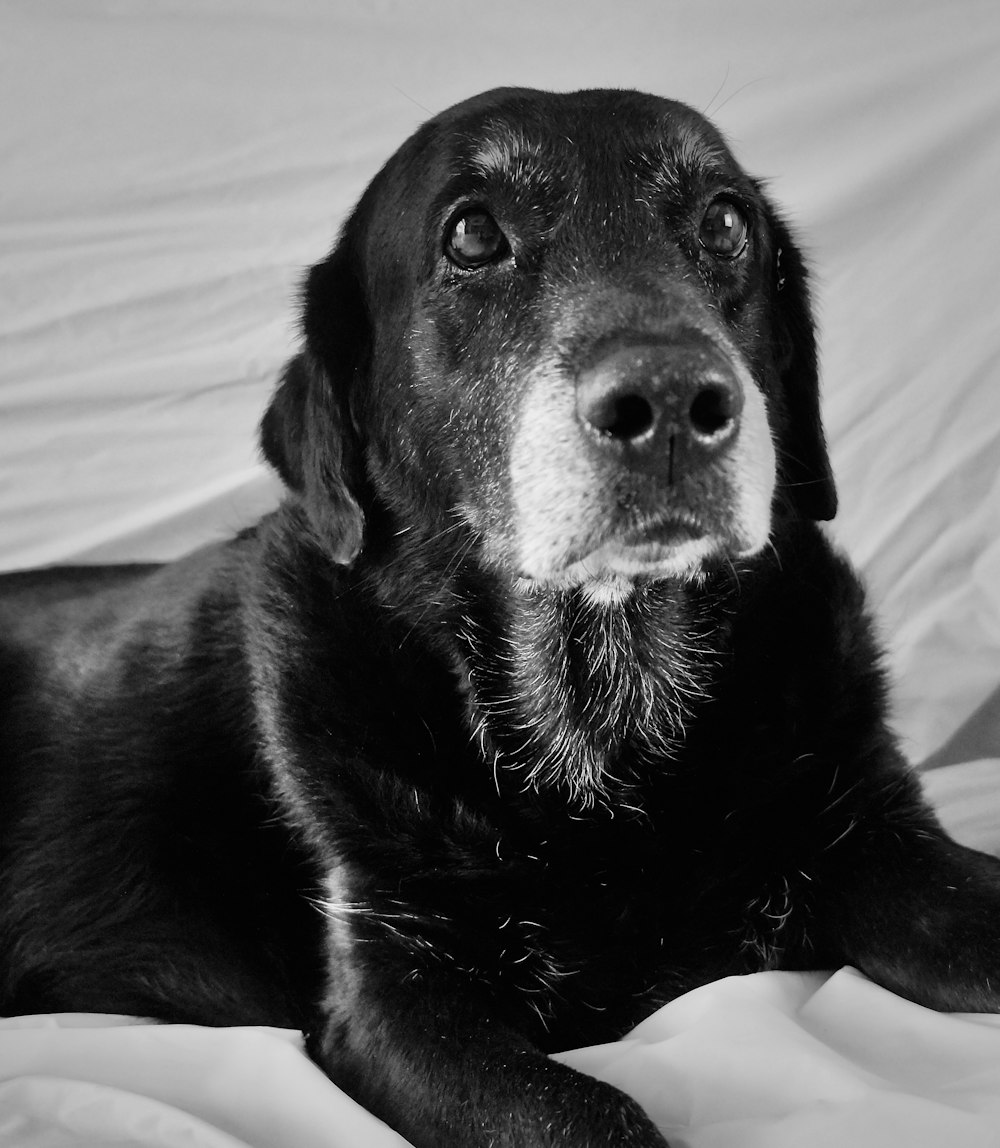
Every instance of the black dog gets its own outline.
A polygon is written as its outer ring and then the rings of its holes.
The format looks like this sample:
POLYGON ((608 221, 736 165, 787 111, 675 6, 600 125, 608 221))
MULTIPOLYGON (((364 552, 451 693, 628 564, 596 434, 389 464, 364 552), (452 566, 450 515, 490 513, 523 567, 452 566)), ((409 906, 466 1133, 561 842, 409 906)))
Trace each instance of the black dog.
POLYGON ((663 1145, 633 1101, 546 1058, 548 1051, 613 1039, 676 994, 728 973, 855 965, 884 986, 938 1009, 1000 1008, 1000 863, 951 843, 928 810, 884 723, 883 684, 858 582, 815 525, 836 507, 819 415, 814 341, 802 261, 783 223, 707 121, 683 105, 627 91, 546 94, 512 89, 483 95, 432 119, 386 164, 305 288, 304 350, 289 366, 262 425, 263 450, 291 490, 280 510, 234 540, 163 568, 65 569, 5 577, 0 794, 0 1010, 116 1010, 186 1023, 301 1025, 328 1075, 418 1145, 663 1145))

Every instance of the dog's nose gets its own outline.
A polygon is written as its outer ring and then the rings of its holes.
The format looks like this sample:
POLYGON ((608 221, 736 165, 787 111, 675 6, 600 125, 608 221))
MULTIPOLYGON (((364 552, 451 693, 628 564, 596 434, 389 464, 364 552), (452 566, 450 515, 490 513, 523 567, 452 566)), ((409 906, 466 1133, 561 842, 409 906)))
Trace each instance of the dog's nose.
POLYGON ((578 375, 576 401, 578 419, 597 449, 618 458, 628 469, 666 479, 671 483, 713 461, 735 437, 743 405, 743 392, 735 373, 718 352, 698 344, 626 345, 606 355, 578 375))

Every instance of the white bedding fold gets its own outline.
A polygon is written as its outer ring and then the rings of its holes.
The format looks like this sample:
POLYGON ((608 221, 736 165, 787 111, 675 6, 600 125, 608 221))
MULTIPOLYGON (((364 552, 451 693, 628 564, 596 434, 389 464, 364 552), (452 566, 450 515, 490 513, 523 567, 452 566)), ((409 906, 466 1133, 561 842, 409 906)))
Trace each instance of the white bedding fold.
MULTIPOLYGON (((894 996, 846 968, 834 974, 765 973, 719 981, 681 997, 643 1022, 624 1041, 560 1054, 558 1060, 623 1088, 641 1102, 676 1148, 1000 1148, 1000 1017, 935 1013, 894 996)), ((330 1084, 303 1054, 299 1034, 280 1030, 138 1025, 128 1018, 67 1016, 0 1021, 0 1144, 5 1148, 181 1148, 393 1148, 406 1143, 330 1084)))

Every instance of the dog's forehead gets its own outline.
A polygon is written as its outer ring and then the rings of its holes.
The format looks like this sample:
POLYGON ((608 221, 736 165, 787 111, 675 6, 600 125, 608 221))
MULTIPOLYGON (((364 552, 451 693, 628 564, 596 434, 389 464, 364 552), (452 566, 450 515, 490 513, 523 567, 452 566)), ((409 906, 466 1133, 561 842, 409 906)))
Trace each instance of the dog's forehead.
POLYGON ((496 89, 454 105, 425 122, 389 159, 370 191, 397 201, 398 214, 409 215, 420 199, 436 197, 450 179, 502 177, 537 181, 562 172, 571 178, 590 168, 603 171, 617 170, 623 177, 635 177, 642 169, 683 170, 738 175, 741 170, 717 128, 701 114, 684 103, 636 91, 603 89, 558 93, 529 89, 496 89))
POLYGON ((606 164, 617 155, 627 160, 641 154, 693 167, 734 168, 736 164, 721 135, 711 122, 692 108, 680 102, 640 92, 600 89, 558 94, 527 89, 505 89, 483 94, 447 110, 433 120, 435 146, 446 153, 453 169, 467 168, 487 175, 560 162, 606 164))

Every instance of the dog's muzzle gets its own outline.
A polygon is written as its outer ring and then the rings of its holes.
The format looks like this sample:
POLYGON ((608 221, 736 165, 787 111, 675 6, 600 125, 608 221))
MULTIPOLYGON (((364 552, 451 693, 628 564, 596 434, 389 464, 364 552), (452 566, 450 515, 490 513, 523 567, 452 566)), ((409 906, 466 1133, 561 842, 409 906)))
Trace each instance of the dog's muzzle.
POLYGON ((618 335, 595 346, 572 366, 566 359, 540 365, 527 381, 512 444, 511 465, 515 534, 514 560, 519 575, 530 582, 561 586, 622 586, 633 579, 696 578, 712 558, 749 556, 767 543, 776 464, 764 397, 739 354, 725 342, 690 328, 667 337, 657 334, 618 335))

